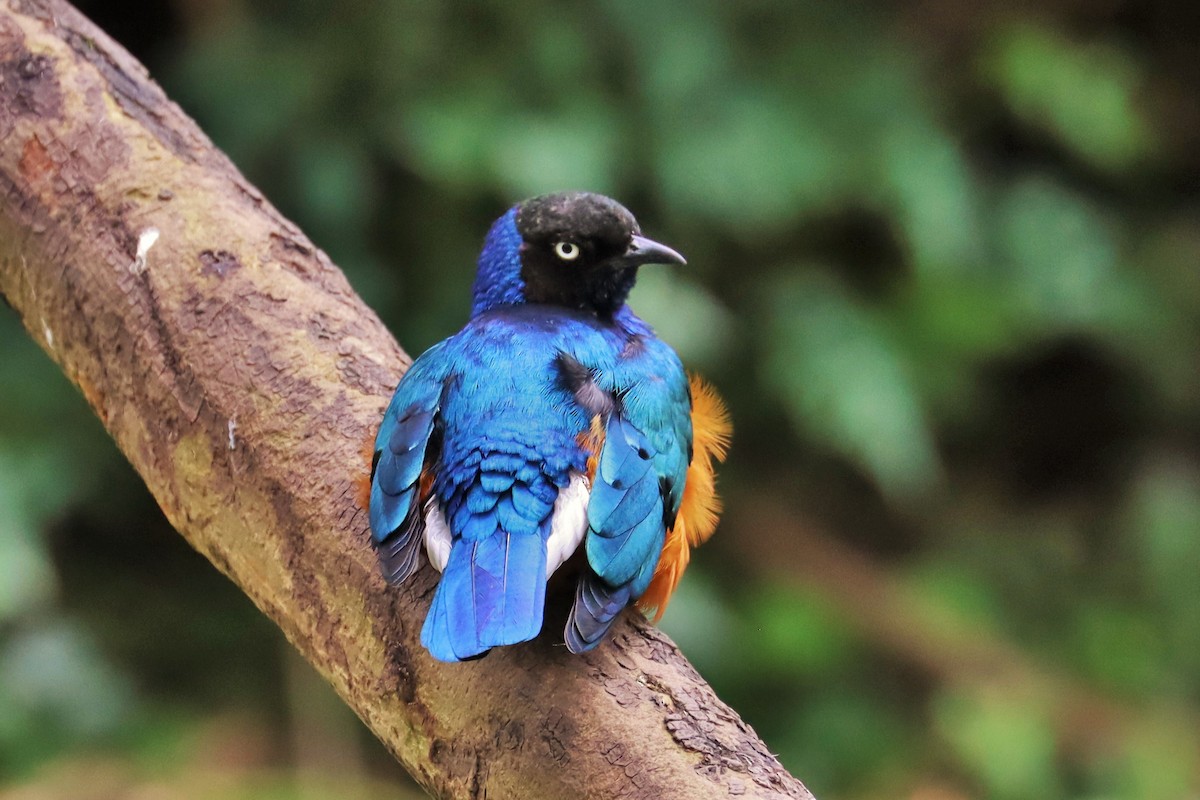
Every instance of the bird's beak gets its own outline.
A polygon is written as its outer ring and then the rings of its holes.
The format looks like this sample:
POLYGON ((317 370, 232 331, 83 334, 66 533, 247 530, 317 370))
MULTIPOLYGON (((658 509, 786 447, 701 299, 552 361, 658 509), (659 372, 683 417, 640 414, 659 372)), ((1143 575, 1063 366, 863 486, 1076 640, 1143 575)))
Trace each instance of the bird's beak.
POLYGON ((672 248, 639 235, 634 235, 625 254, 617 259, 621 267, 631 267, 646 264, 671 264, 686 265, 686 259, 679 253, 672 248))

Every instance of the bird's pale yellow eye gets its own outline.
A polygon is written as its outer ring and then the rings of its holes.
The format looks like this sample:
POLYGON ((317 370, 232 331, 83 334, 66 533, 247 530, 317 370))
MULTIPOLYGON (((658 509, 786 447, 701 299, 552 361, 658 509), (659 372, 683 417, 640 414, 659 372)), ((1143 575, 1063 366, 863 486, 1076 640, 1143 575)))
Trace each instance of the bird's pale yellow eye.
POLYGON ((564 261, 573 261, 580 255, 580 247, 575 243, 563 241, 559 242, 554 245, 554 251, 558 258, 564 261))

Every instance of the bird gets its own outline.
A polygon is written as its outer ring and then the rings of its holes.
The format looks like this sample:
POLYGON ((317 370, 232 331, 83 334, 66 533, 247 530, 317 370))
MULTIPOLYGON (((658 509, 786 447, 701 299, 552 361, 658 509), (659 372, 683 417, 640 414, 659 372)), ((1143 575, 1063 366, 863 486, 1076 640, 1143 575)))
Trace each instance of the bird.
POLYGON ((548 580, 560 568, 574 584, 562 640, 573 654, 596 648, 623 610, 632 605, 658 621, 686 568, 692 548, 712 535, 722 506, 715 490, 714 461, 724 461, 732 430, 723 401, 707 382, 686 372, 678 356, 626 303, 641 266, 685 264, 682 254, 642 235, 634 215, 615 200, 599 194, 575 191, 543 195, 513 205, 490 227, 478 259, 469 318, 463 329, 421 354, 402 377, 385 412, 372 447, 368 511, 372 540, 386 582, 400 586, 427 561, 441 574, 421 631, 421 644, 439 661, 458 662, 483 657, 493 648, 532 640, 542 631, 548 580))

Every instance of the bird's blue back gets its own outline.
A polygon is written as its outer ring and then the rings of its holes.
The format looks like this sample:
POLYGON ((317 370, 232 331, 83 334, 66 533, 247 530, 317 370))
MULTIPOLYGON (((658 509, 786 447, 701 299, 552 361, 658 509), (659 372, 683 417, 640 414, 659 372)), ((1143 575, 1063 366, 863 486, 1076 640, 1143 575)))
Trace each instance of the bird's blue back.
POLYGON ((687 380, 676 354, 623 304, 611 317, 557 306, 519 302, 522 286, 514 271, 519 242, 512 211, 494 225, 482 254, 471 321, 458 333, 421 355, 401 382, 379 430, 370 504, 371 526, 388 578, 401 582, 418 567, 427 504, 440 510, 450 534, 450 549, 421 639, 435 657, 449 661, 469 659, 493 647, 531 639, 541 631, 547 574, 547 544, 554 522, 555 502, 576 476, 587 474, 589 456, 596 456, 586 511, 586 565, 565 639, 574 651, 594 646, 620 610, 646 590, 682 494, 692 435, 687 380), (603 452, 591 453, 585 441, 598 425, 603 429, 603 452), (593 395, 609 404, 602 410, 588 401, 593 395), (579 368, 564 372, 564 362, 579 368))

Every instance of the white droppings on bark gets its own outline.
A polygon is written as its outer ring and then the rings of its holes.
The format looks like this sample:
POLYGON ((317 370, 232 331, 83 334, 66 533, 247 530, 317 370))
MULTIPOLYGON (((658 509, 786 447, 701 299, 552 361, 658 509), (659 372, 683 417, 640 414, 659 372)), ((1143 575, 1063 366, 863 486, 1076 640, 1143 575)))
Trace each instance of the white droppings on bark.
POLYGON ((151 227, 146 229, 140 234, 134 261, 131 263, 129 268, 132 273, 139 274, 143 273, 147 267, 147 256, 149 251, 157 241, 160 235, 160 231, 156 227, 151 227))
POLYGON ((233 450, 236 449, 236 432, 237 424, 235 418, 229 418, 227 426, 228 437, 227 441, 229 450, 233 450))

